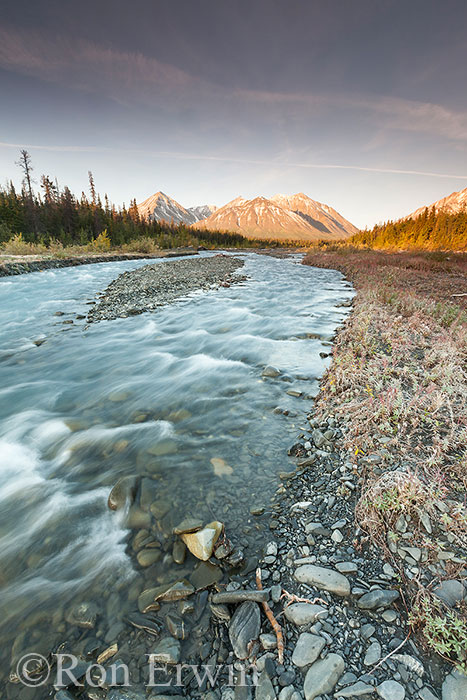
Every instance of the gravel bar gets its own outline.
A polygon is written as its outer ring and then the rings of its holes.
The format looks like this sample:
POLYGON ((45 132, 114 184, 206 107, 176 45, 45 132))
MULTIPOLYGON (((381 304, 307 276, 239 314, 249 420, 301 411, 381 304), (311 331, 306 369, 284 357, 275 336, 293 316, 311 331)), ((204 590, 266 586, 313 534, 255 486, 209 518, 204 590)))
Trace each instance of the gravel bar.
POLYGON ((221 254, 211 257, 152 264, 122 274, 109 285, 98 302, 89 313, 87 319, 89 323, 104 320, 109 320, 143 313, 173 302, 196 290, 207 290, 221 286, 227 287, 234 283, 242 281, 247 277, 234 273, 244 265, 244 260, 221 254))

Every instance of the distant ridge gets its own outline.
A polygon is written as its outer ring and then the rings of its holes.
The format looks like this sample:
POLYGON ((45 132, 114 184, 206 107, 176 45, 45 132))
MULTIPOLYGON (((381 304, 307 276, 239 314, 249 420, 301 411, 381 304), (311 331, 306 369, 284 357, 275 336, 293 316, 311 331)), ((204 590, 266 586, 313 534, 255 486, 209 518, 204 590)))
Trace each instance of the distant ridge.
POLYGON ((238 197, 217 210, 206 219, 196 223, 193 227, 234 232, 253 238, 270 238, 280 240, 303 240, 307 241, 344 239, 353 235, 359 230, 328 205, 319 203, 302 193, 289 196, 277 195, 269 199, 260 196, 249 200, 238 197))
POLYGON ((150 220, 178 224, 183 224, 190 225, 211 215, 215 208, 208 205, 203 205, 190 208, 185 208, 174 199, 160 191, 149 197, 138 205, 138 210, 141 217, 150 220))
POLYGON ((424 213, 426 209, 430 210, 434 208, 435 212, 444 211, 447 213, 454 214, 467 210, 467 188, 463 189, 463 190, 454 192, 447 196, 429 205, 421 207, 413 212, 413 213, 403 218, 416 218, 424 213))

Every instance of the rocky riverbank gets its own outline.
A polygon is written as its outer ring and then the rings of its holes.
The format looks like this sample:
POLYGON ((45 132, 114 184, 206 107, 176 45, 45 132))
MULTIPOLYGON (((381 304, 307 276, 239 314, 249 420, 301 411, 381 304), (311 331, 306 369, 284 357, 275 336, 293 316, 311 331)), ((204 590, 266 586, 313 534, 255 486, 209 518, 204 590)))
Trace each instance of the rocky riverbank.
POLYGON ((197 255, 197 251, 191 250, 170 250, 156 255, 150 254, 121 254, 83 255, 66 258, 53 258, 37 256, 3 256, 3 259, 0 258, 0 277, 14 276, 34 272, 52 269, 57 269, 85 265, 95 263, 124 261, 125 260, 186 256, 197 255))
POLYGON ((245 264, 241 259, 221 254, 211 257, 185 261, 174 261, 169 263, 149 265, 122 274, 107 287, 100 300, 91 310, 88 315, 88 323, 140 314, 174 301, 198 290, 207 290, 221 286, 227 287, 234 283, 244 280, 246 278, 234 273, 245 264))

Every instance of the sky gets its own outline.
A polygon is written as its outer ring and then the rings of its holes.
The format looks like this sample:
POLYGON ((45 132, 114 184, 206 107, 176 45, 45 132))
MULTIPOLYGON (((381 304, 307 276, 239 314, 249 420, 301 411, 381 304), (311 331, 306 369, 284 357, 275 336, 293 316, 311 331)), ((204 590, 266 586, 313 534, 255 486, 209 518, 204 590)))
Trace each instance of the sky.
POLYGON ((87 172, 92 170, 98 191, 118 204, 142 200, 160 189, 186 206, 208 203, 220 205, 238 196, 249 197, 302 192, 331 206, 360 228, 399 217, 467 185, 467 3, 463 0, 166 0, 16 0, 3 6, 0 21, 0 182, 22 182, 16 162, 21 147, 30 151, 37 183, 43 172, 79 194, 87 188, 87 172))

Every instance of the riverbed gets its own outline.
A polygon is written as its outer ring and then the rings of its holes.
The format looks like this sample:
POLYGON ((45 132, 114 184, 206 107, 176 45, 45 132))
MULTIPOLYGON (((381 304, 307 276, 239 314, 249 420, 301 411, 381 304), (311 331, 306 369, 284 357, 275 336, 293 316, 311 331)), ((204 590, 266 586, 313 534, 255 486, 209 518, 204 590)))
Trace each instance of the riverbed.
MULTIPOLYGON (((151 313, 87 325, 86 318, 93 301, 120 273, 146 265, 144 260, 88 265, 72 269, 52 270, 0 280, 0 495, 1 667, 4 682, 14 658, 32 647, 47 654, 64 642, 74 648, 90 637, 101 649, 126 633, 126 616, 136 609, 141 590, 191 576, 198 561, 190 555, 179 565, 172 558, 173 527, 186 516, 224 523, 228 537, 244 557, 244 571, 253 568, 267 540, 266 524, 279 473, 290 468, 286 454, 306 407, 318 391, 318 381, 329 364, 333 335, 346 316, 353 291, 340 272, 300 266, 299 255, 285 260, 245 253, 242 274, 248 278, 230 287, 197 292, 151 313), (109 492, 120 477, 134 475, 146 485, 129 511, 111 511, 107 504, 109 492), (160 555, 148 566, 140 566, 135 555, 134 538, 140 530, 152 531, 160 555), (70 623, 72 608, 84 600, 97 608, 97 625, 86 632, 70 623), (278 376, 263 376, 265 366, 279 369, 278 376)), ((9 697, 22 697, 23 688, 18 685, 9 697)))

